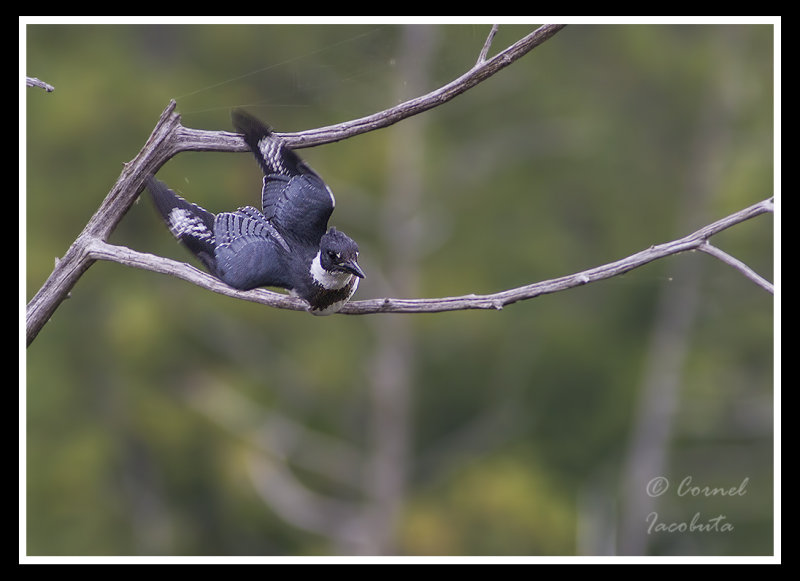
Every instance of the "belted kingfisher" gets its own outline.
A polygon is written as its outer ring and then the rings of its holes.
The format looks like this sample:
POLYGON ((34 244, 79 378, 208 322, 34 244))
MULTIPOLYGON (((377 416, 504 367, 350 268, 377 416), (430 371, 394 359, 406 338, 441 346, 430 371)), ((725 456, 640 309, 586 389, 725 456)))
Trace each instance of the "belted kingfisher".
POLYGON ((262 193, 262 212, 251 206, 215 215, 177 195, 164 184, 152 177, 148 179, 148 188, 158 209, 175 237, 194 253, 212 274, 230 286, 243 291, 264 286, 285 288, 306 301, 312 314, 325 315, 337 312, 352 296, 365 275, 358 263, 358 245, 345 234, 327 225, 335 205, 333 193, 320 177, 293 151, 274 135, 271 129, 250 114, 235 109, 231 118, 254 154, 264 173, 262 193))

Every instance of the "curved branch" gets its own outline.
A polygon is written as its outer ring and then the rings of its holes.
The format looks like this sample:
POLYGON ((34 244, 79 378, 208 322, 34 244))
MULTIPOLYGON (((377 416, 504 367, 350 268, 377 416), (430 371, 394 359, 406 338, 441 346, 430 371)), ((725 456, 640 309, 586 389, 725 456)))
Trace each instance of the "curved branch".
POLYGON ((344 314, 366 314, 376 312, 410 313, 437 312, 471 309, 492 309, 499 310, 506 306, 522 300, 526 300, 617 276, 661 258, 692 250, 704 250, 710 237, 732 226, 773 210, 773 200, 770 198, 739 211, 704 227, 683 238, 654 246, 617 261, 558 278, 543 281, 487 295, 467 295, 434 299, 378 299, 350 302, 340 311, 344 314))
POLYGON ((369 116, 339 124, 298 133, 279 134, 294 148, 308 147, 337 141, 360 134, 389 126, 399 121, 430 109, 447 102, 485 80, 520 58, 562 30, 567 25, 544 25, 488 60, 482 60, 494 35, 493 29, 481 53, 481 58, 468 72, 444 86, 423 96, 412 99, 394 107, 369 116))
MULTIPOLYGON (((341 314, 359 315, 381 313, 432 313, 458 310, 485 309, 499 310, 507 305, 617 276, 659 259, 687 251, 698 250, 708 253, 708 240, 714 235, 732 226, 773 210, 773 200, 769 198, 721 219, 677 240, 653 246, 622 259, 586 270, 557 278, 538 282, 487 295, 472 294, 459 296, 423 299, 407 299, 385 298, 351 301, 342 308, 341 314)), ((220 294, 273 307, 300 311, 308 309, 306 303, 298 298, 262 289, 242 291, 231 288, 214 277, 187 264, 95 240, 87 250, 92 259, 114 261, 128 266, 170 275, 220 294)), ((741 271, 740 265, 752 272, 747 266, 725 261, 741 271)), ((760 285, 772 293, 772 285, 760 285)))
POLYGON ((307 304, 301 299, 280 293, 259 288, 249 291, 243 291, 235 289, 227 285, 217 278, 188 264, 152 254, 139 252, 126 247, 114 245, 98 239, 93 239, 86 249, 87 255, 92 261, 99 260, 114 262, 127 266, 164 274, 184 280, 202 288, 227 296, 278 308, 302 311, 307 310, 307 304))
MULTIPOLYGON (((239 134, 220 131, 204 131, 182 127, 173 100, 163 113, 150 138, 134 160, 127 164, 116 184, 79 236, 56 266, 52 274, 30 302, 27 311, 27 341, 29 345, 81 276, 97 260, 106 260, 177 277, 217 293, 278 308, 306 311, 306 304, 298 298, 261 289, 241 291, 229 287, 217 279, 186 264, 107 243, 108 237, 142 191, 146 177, 153 174, 174 155, 183 151, 247 152, 248 148, 239 134)), ((711 224, 681 239, 652 247, 620 260, 560 278, 543 281, 488 295, 469 295, 429 299, 375 299, 349 302, 340 312, 346 314, 439 312, 472 309, 500 309, 509 304, 619 275, 663 257, 691 250, 701 250, 726 262, 772 293, 772 286, 745 265, 709 244, 708 239, 720 231, 773 209, 772 199, 768 199, 711 224)), ((436 91, 367 117, 333 126, 291 134, 280 134, 293 147, 306 147, 335 141, 384 127, 448 101, 497 72, 558 32, 563 25, 545 25, 489 60, 484 60, 491 38, 487 40, 478 62, 469 72, 436 91)))
MULTIPOLYGON (((111 233, 142 191, 146 177, 155 174, 162 165, 177 153, 187 151, 248 152, 248 147, 238 134, 221 131, 207 131, 185 128, 180 123, 180 116, 175 111, 176 103, 172 100, 162 114, 148 141, 133 161, 125 165, 122 174, 81 233, 62 258, 58 260, 53 272, 29 303, 27 309, 27 345, 31 343, 85 271, 109 248, 116 248, 105 243, 111 233)), ((440 89, 370 116, 336 125, 292 134, 280 134, 293 149, 332 142, 387 126, 442 104, 487 79, 554 35, 566 25, 544 25, 489 60, 482 60, 465 74, 440 89)))
MULTIPOLYGON (((334 125, 293 133, 277 133, 293 150, 335 142, 364 133, 387 127, 399 121, 426 111, 449 101, 497 73, 552 37, 567 25, 544 25, 486 61, 486 53, 497 30, 493 28, 480 54, 478 62, 466 73, 447 84, 429 93, 368 116, 334 125)), ((248 152, 247 147, 237 134, 218 131, 195 130, 180 127, 181 151, 248 152)))

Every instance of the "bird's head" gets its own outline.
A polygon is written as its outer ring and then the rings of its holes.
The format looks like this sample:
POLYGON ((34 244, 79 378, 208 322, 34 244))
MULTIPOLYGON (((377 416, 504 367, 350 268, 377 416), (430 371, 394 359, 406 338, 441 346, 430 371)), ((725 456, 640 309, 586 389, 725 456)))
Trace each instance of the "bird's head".
POLYGON ((357 243, 343 233, 334 228, 330 228, 323 236, 320 243, 320 263, 323 269, 331 274, 346 273, 354 275, 360 278, 364 278, 365 274, 358 264, 358 259, 359 249, 357 243))

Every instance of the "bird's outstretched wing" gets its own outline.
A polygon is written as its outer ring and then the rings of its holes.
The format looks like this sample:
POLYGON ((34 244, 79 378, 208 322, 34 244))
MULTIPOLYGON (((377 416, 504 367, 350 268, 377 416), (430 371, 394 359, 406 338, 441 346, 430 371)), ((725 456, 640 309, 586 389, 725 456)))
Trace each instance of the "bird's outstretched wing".
POLYGON ((272 130, 256 118, 241 110, 233 110, 232 117, 235 127, 244 134, 245 140, 254 154, 265 175, 262 190, 262 208, 264 215, 283 233, 309 245, 316 246, 327 229, 327 224, 335 205, 335 199, 330 189, 324 182, 300 157, 273 134, 272 130))
POLYGON ((147 178, 147 187, 150 192, 156 207, 174 236, 186 246, 192 253, 196 255, 212 274, 216 274, 215 241, 215 216, 198 205, 188 202, 176 194, 162 182, 151 176, 147 178))
POLYGON ((160 181, 150 176, 147 185, 157 208, 165 220, 173 235, 201 260, 209 272, 230 286, 242 290, 247 290, 260 286, 275 286, 288 288, 287 272, 284 258, 289 251, 289 246, 271 223, 254 207, 243 207, 234 212, 226 212, 215 215, 195 204, 188 202, 176 194, 160 181))

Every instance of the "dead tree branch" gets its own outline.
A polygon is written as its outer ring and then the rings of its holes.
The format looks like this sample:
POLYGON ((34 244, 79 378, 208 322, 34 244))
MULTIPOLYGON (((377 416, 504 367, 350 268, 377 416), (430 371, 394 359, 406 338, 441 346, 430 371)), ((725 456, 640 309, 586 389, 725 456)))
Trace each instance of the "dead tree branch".
MULTIPOLYGON (((185 278, 212 290, 226 294, 223 284, 197 271, 185 270, 191 267, 107 244, 108 237, 143 190, 146 177, 153 174, 172 157, 184 151, 245 152, 250 150, 238 134, 221 131, 205 131, 182 127, 179 114, 175 112, 176 104, 173 100, 165 110, 150 137, 135 159, 126 164, 120 177, 82 232, 55 266, 54 270, 27 306, 27 345, 31 343, 86 270, 98 259, 112 260, 185 278)), ((489 60, 480 61, 465 74, 435 91, 366 117, 332 126, 291 134, 279 134, 293 149, 333 142, 387 126, 447 102, 495 74, 556 34, 565 25, 543 25, 489 60)), ((274 306, 302 309, 302 305, 274 293, 267 293, 276 297, 274 306)), ((262 297, 260 301, 269 304, 274 301, 262 297)), ((489 50, 487 41, 482 54, 489 50)))
MULTIPOLYGON (((451 297, 416 299, 377 298, 349 302, 339 313, 357 315, 380 313, 432 313, 459 310, 489 309, 500 310, 507 305, 617 276, 662 258, 688 251, 699 250, 721 259, 767 290, 773 292, 772 285, 739 261, 718 250, 710 251, 709 239, 716 234, 737 224, 773 210, 773 200, 769 198, 712 223, 682 238, 651 247, 616 261, 561 277, 542 281, 486 295, 471 294, 451 297)), ((86 250, 91 260, 106 260, 141 269, 167 274, 220 294, 273 307, 294 310, 306 310, 306 304, 300 299, 284 294, 261 289, 241 291, 229 287, 216 278, 185 263, 109 244, 95 239, 86 250)))
POLYGON ((37 78, 33 77, 26 77, 26 86, 31 87, 36 87, 44 89, 47 92, 54 92, 54 87, 43 81, 37 78))
POLYGON ((699 245, 697 249, 717 258, 723 262, 742 272, 742 274, 772 294, 774 294, 774 287, 771 283, 759 275, 743 262, 739 260, 718 248, 712 245, 706 240, 703 244, 699 245))
MULTIPOLYGON (((31 343, 86 270, 97 260, 105 260, 173 276, 218 293, 279 308, 305 311, 306 305, 301 299, 261 289, 238 291, 209 275, 183 263, 109 244, 108 238, 143 189, 146 177, 155 174, 161 166, 182 151, 245 152, 249 150, 240 135, 231 132, 198 130, 182 127, 173 100, 165 110, 148 140, 137 156, 125 166, 117 182, 64 256, 59 260, 50 276, 29 303, 27 309, 27 345, 31 343)), ((347 314, 439 312, 468 309, 499 309, 509 304, 619 275, 657 259, 688 250, 701 250, 721 259, 756 280, 747 267, 708 245, 708 239, 719 231, 773 209, 771 198, 731 215, 684 238, 652 247, 618 261, 560 278, 540 282, 488 295, 469 295, 431 299, 375 299, 351 302, 340 312, 347 314)), ((564 25, 544 25, 487 61, 486 56, 493 33, 484 45, 478 62, 464 75, 437 90, 373 115, 331 126, 295 133, 278 134, 294 149, 333 142, 385 127, 449 101, 517 60, 561 30, 564 25)), ((771 285, 766 284, 758 283, 771 292, 771 285)))

